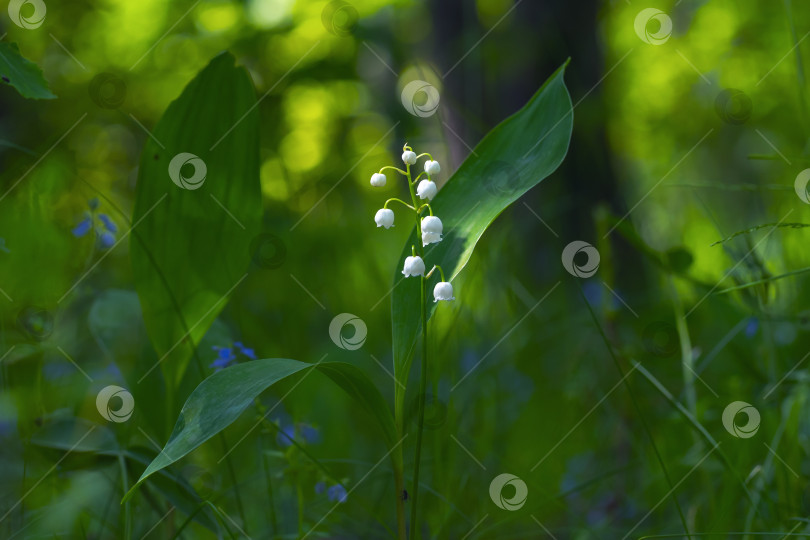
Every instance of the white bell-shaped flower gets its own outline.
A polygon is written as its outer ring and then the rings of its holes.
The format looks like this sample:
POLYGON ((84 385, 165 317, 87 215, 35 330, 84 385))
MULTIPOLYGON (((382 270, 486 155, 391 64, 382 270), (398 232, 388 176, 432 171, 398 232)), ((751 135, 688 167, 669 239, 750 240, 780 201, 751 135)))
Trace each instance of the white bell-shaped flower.
POLYGON ((371 176, 370 182, 372 186, 377 187, 382 187, 386 185, 387 178, 384 174, 376 173, 371 176))
POLYGON ((446 301, 455 300, 455 297, 453 295, 453 288, 450 282, 438 282, 434 288, 434 302, 441 301, 446 301))
POLYGON ((377 225, 377 227, 383 227, 387 229, 392 227, 394 223, 394 212, 390 209, 384 208, 377 211, 374 218, 377 225))
POLYGON ((424 163, 425 172, 430 175, 437 174, 442 170, 438 161, 429 160, 424 163))
POLYGON ((421 219, 421 229, 423 246, 427 246, 429 244, 441 242, 443 226, 441 220, 435 216, 428 216, 421 219))
POLYGON ((417 195, 422 199, 432 200, 435 196, 438 190, 436 183, 430 180, 421 180, 417 187, 417 195))
POLYGON ((425 271, 425 266, 424 262, 421 257, 417 256, 408 256, 405 260, 404 267, 402 272, 405 277, 416 276, 420 276, 424 275, 425 271))
POLYGON ((411 151, 405 151, 402 155, 402 160, 405 164, 409 165, 413 165, 415 164, 417 160, 417 156, 415 152, 411 151))

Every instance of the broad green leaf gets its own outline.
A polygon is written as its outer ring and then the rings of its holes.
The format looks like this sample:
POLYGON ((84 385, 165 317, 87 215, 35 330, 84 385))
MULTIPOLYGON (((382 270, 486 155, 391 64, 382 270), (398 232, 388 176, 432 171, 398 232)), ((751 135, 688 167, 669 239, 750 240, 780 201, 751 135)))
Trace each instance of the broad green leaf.
MULTIPOLYGON (((440 243, 429 245, 425 250, 425 263, 428 269, 435 264, 442 266, 448 281, 458 275, 469 259, 477 242, 492 221, 512 203, 557 169, 566 155, 573 127, 573 114, 571 100, 563 80, 565 65, 555 72, 523 108, 489 132, 431 202, 434 212, 443 222, 444 237, 440 243)), ((416 342, 421 329, 420 304, 420 279, 403 279, 400 262, 410 254, 412 245, 419 245, 414 231, 405 246, 395 272, 392 305, 394 363, 396 379, 404 386, 407 382, 416 342)), ((396 390, 396 409, 401 412, 404 401, 404 392, 398 384, 396 390)), ((428 289, 429 317, 435 308, 432 298, 433 278, 428 289)), ((426 148, 416 148, 416 152, 431 151, 426 148)))
POLYGON ((249 262, 249 244, 259 229, 262 210, 259 177, 259 122, 253 85, 246 70, 235 66, 234 58, 228 52, 215 57, 190 83, 179 98, 170 105, 146 142, 140 162, 133 225, 131 253, 136 290, 140 298, 146 328, 171 387, 177 385, 197 344, 225 305, 228 296, 243 279, 249 262))
POLYGON ((54 99, 58 97, 52 93, 39 67, 34 63, 22 56, 16 43, 0 42, 0 75, 2 82, 15 88, 24 98, 39 99, 54 99))
POLYGON ((335 362, 311 364, 289 359, 274 359, 257 360, 239 364, 215 373, 203 381, 192 393, 184 405, 171 436, 161 452, 149 465, 124 500, 128 499, 139 485, 153 474, 180 459, 234 422, 259 394, 277 382, 308 369, 316 369, 331 379, 352 397, 357 400, 366 411, 378 420, 388 447, 394 447, 396 431, 390 410, 381 394, 360 369, 349 364, 335 362))

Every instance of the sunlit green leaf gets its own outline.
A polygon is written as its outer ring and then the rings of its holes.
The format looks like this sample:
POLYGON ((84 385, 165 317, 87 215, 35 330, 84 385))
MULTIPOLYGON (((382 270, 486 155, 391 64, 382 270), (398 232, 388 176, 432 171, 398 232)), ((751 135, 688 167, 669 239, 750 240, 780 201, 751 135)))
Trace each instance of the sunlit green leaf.
MULTIPOLYGON (((469 259, 477 242, 491 222, 512 203, 555 170, 566 155, 573 125, 573 115, 571 101, 563 80, 565 66, 561 66, 521 110, 494 128, 475 148, 472 153, 442 188, 431 204, 435 213, 443 222, 444 238, 440 243, 429 245, 425 251, 427 268, 437 263, 442 266, 448 280, 458 275, 469 259)), ((404 386, 408 378, 415 344, 421 328, 419 279, 403 279, 400 263, 395 272, 392 305, 395 376, 404 386)), ((404 247, 401 260, 411 253, 411 246, 418 243, 414 232, 404 247)), ((398 411, 402 406, 405 392, 397 384, 396 395, 398 411)), ((435 308, 430 287, 428 317, 435 308)))
POLYGON ((4 83, 13 87, 24 97, 34 99, 54 99, 58 97, 52 93, 39 67, 34 63, 22 56, 16 43, 12 43, 0 41, 0 79, 4 83))
POLYGON ((229 295, 246 275, 251 239, 257 234, 262 211, 259 178, 259 125, 254 88, 246 70, 235 66, 234 58, 226 53, 216 57, 186 88, 178 99, 171 104, 147 140, 141 157, 133 222, 134 228, 131 252, 136 289, 140 298, 147 331, 171 386, 179 383, 194 348, 226 303, 229 295))

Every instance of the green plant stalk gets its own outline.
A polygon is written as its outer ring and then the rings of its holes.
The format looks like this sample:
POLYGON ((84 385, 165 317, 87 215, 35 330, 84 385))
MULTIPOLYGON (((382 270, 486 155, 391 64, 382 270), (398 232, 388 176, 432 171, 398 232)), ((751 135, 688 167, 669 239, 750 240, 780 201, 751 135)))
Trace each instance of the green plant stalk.
MULTIPOLYGON (((127 540, 131 540, 131 531, 132 525, 130 504, 128 500, 124 505, 125 538, 127 540)), ((125 495, 129 487, 128 477, 124 457, 120 452, 118 455, 118 460, 122 476, 122 485, 125 495)))
POLYGON ((410 531, 410 537, 412 540, 416 538, 416 532, 418 525, 417 519, 419 479, 424 420, 427 379, 427 350, 428 346, 427 337, 426 277, 421 277, 421 303, 422 337, 423 346, 420 378, 417 439, 416 446, 413 481, 414 485, 413 490, 413 499, 411 512, 410 531))
MULTIPOLYGON (((419 391, 418 398, 418 422, 413 479, 411 516, 409 536, 411 540, 416 539, 418 504, 419 478, 420 470, 421 450, 423 435, 425 399, 427 380, 427 315, 426 292, 426 279, 423 274, 420 285, 421 305, 422 340, 423 344, 419 391)), ((417 196, 415 190, 414 183, 411 179, 410 164, 407 168, 407 181, 414 209, 419 207, 417 196)), ((421 222, 418 211, 415 215, 416 222, 417 242, 421 240, 421 222)), ((419 250, 420 256, 424 259, 424 246, 420 245, 419 250)))

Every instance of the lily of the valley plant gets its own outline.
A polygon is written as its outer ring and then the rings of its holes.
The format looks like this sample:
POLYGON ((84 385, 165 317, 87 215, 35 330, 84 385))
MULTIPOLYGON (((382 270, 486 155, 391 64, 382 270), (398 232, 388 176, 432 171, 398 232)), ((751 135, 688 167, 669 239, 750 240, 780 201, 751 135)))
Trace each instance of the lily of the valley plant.
MULTIPOLYGON (((422 337, 423 345, 418 410, 418 426, 414 465, 410 536, 414 538, 418 523, 417 519, 419 475, 425 406, 427 363, 427 284, 436 269, 442 278, 433 288, 434 302, 454 300, 452 284, 446 280, 441 266, 434 264, 430 271, 426 272, 426 246, 438 243, 442 240, 443 226, 441 219, 434 215, 430 202, 439 190, 432 177, 441 172, 441 165, 428 153, 416 154, 411 147, 406 144, 403 148, 402 161, 405 166, 405 170, 392 166, 385 166, 371 176, 370 182, 373 187, 382 187, 386 185, 387 178, 383 171, 391 170, 400 175, 406 180, 411 200, 411 205, 397 197, 388 199, 374 217, 377 227, 390 228, 394 226, 395 218, 394 212, 387 207, 393 203, 398 203, 412 212, 415 219, 417 238, 421 238, 421 245, 411 245, 411 256, 405 257, 402 273, 406 278, 419 277, 421 281, 421 299, 422 337), (410 169, 422 158, 428 158, 424 163, 424 170, 414 178, 410 169)), ((398 498, 397 514, 400 538, 405 535, 404 512, 403 503, 407 496, 402 486, 398 486, 398 490, 403 492, 398 498)))

